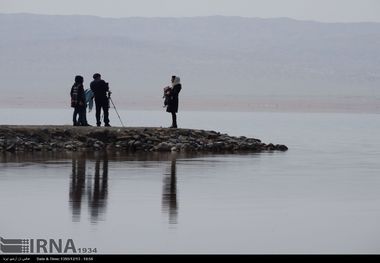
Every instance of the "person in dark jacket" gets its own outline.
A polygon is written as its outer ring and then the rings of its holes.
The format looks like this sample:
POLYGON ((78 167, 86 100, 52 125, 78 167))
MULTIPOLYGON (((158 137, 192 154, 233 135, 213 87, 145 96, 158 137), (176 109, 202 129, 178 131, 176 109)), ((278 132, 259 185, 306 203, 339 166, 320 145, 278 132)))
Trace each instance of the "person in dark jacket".
POLYGON ((73 119, 73 125, 76 126, 88 126, 86 119, 86 105, 84 91, 83 83, 84 81, 83 77, 79 75, 75 77, 75 82, 72 87, 71 90, 70 94, 71 98, 71 107, 74 108, 73 119))
POLYGON ((180 92, 182 88, 182 86, 180 82, 180 78, 177 76, 172 76, 171 80, 172 84, 172 88, 168 91, 170 92, 168 98, 166 111, 172 114, 172 126, 169 128, 177 128, 177 118, 176 113, 178 113, 179 99, 178 97, 180 92))
POLYGON ((104 115, 104 122, 106 127, 110 127, 109 120, 109 97, 108 99, 109 91, 109 84, 102 79, 101 78, 101 74, 97 73, 93 75, 94 81, 91 82, 90 87, 94 94, 95 99, 96 113, 96 117, 97 125, 98 127, 102 124, 101 123, 100 117, 102 108, 104 115))

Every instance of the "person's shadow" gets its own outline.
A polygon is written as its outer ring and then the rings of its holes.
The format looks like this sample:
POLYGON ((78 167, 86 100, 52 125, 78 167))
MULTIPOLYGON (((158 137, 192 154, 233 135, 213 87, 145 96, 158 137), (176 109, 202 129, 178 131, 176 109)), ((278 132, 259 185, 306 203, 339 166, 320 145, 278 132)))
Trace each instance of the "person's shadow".
POLYGON ((95 158, 95 170, 93 175, 86 173, 86 163, 87 159, 85 155, 73 156, 72 163, 72 169, 70 189, 69 200, 72 211, 73 221, 78 222, 81 216, 83 199, 85 199, 85 190, 87 190, 87 200, 90 213, 91 222, 96 224, 99 220, 99 216, 104 215, 107 204, 108 190, 108 156, 106 155, 97 155, 95 158))
POLYGON ((168 214, 169 220, 169 224, 177 224, 178 213, 177 190, 176 166, 176 156, 172 156, 171 164, 169 170, 168 168, 169 171, 164 174, 163 184, 162 201, 162 210, 163 212, 168 214))

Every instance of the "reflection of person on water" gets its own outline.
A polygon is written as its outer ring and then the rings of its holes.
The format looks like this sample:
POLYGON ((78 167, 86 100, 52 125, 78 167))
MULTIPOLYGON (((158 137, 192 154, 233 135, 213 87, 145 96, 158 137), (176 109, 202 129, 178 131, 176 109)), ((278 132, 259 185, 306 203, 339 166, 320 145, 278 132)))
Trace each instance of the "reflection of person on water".
POLYGON ((71 180, 69 200, 71 205, 73 217, 73 221, 79 221, 81 212, 81 205, 84 191, 85 183, 86 161, 85 157, 81 157, 77 158, 73 158, 72 161, 72 169, 71 180))
POLYGON ((107 197, 108 191, 108 158, 106 154, 102 159, 103 161, 102 170, 102 174, 100 174, 101 159, 96 157, 95 168, 95 174, 93 182, 88 182, 87 184, 88 202, 91 209, 91 217, 92 221, 97 221, 99 214, 103 213, 106 206, 107 197))
POLYGON ((172 224, 177 224, 178 208, 177 198, 176 167, 176 159, 177 158, 173 157, 170 168, 170 173, 166 173, 164 179, 163 183, 162 204, 162 208, 164 212, 168 213, 169 217, 169 223, 172 224))
POLYGON ((93 222, 98 222, 99 215, 103 214, 107 204, 108 184, 108 157, 106 156, 97 156, 95 163, 95 171, 94 176, 87 174, 86 176, 86 156, 74 156, 72 162, 72 171, 70 189, 69 200, 73 216, 73 221, 80 221, 81 209, 82 202, 84 197, 85 189, 87 189, 87 193, 88 207, 90 208, 91 220, 93 222))

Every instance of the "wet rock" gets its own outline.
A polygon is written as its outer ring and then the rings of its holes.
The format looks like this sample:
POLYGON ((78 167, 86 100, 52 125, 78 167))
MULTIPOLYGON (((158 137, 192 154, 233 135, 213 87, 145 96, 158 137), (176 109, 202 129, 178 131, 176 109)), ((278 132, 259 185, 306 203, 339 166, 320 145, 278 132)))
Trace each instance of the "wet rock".
POLYGON ((67 150, 71 150, 75 147, 74 146, 70 144, 66 144, 68 145, 65 145, 65 149, 67 150))
POLYGON ((271 143, 266 146, 268 147, 266 147, 268 151, 273 151, 277 148, 271 143))
POLYGON ((170 143, 176 144, 178 141, 177 139, 174 139, 172 138, 167 141, 170 143))
POLYGON ((17 151, 16 150, 16 143, 11 143, 10 145, 6 147, 6 151, 13 152, 17 151))
POLYGON ((225 148, 223 147, 225 146, 224 142, 223 142, 217 141, 219 142, 214 143, 214 147, 218 148, 219 149, 225 148))
POLYGON ((171 146, 167 143, 163 142, 161 143, 156 146, 156 150, 159 151, 169 151, 171 150, 171 146))
POLYGON ((191 145, 189 144, 185 144, 181 147, 181 151, 187 152, 191 152, 195 151, 195 148, 191 145))
POLYGON ((127 145, 129 149, 132 149, 134 144, 135 140, 129 140, 127 145))
POLYGON ((141 141, 135 141, 133 144, 134 149, 136 149, 136 150, 144 148, 144 146, 141 141))
POLYGON ((214 148, 214 144, 212 143, 207 143, 206 146, 207 149, 212 150, 214 148))
POLYGON ((43 145, 39 144, 34 146, 33 145, 33 150, 36 151, 42 151, 43 149, 43 145))
POLYGON ((116 139, 116 135, 114 134, 110 135, 110 132, 107 130, 101 130, 99 131, 94 131, 89 133, 88 136, 90 138, 97 139, 95 140, 105 142, 107 141, 116 139))
POLYGON ((288 151, 288 147, 284 145, 276 145, 275 149, 276 147, 276 150, 283 151, 288 151))
POLYGON ((78 141, 83 142, 87 142, 87 138, 84 136, 78 136, 77 139, 78 141))
POLYGON ((180 148, 178 148, 175 146, 171 148, 171 152, 176 152, 180 151, 180 148))
POLYGON ((101 141, 96 141, 93 145, 94 148, 96 149, 100 149, 104 148, 104 143, 101 141))
POLYGON ((87 138, 86 142, 87 140, 87 145, 90 146, 91 146, 98 140, 91 138, 87 138))
POLYGON ((208 132, 206 133, 206 137, 209 139, 216 139, 219 135, 215 132, 213 131, 208 132))

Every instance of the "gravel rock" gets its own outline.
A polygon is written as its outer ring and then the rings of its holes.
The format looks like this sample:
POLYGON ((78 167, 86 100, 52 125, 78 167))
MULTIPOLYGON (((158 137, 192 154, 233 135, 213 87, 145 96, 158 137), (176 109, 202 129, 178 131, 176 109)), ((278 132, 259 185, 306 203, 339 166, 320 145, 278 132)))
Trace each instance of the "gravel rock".
POLYGON ((112 128, 57 126, 0 126, 0 152, 37 151, 110 151, 119 150, 132 151, 183 152, 244 152, 277 151, 287 151, 289 147, 279 144, 266 144, 255 138, 248 138, 244 136, 236 137, 214 131, 183 129, 149 128, 112 128))

